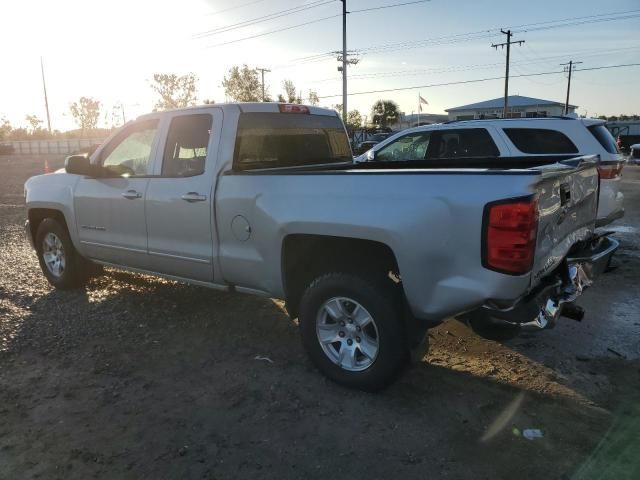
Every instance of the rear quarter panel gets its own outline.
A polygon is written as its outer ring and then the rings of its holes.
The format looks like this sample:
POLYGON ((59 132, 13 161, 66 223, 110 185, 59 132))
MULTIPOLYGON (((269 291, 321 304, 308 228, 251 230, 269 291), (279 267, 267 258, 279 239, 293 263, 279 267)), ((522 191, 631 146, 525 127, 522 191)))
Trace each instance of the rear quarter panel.
POLYGON ((413 311, 419 318, 438 319, 481 305, 488 298, 515 299, 529 288, 530 274, 514 277, 487 270, 482 266, 481 253, 482 218, 485 204, 498 199, 522 196, 533 193, 531 184, 539 178, 534 174, 516 171, 501 174, 472 171, 453 171, 425 173, 368 171, 310 174, 225 174, 220 177, 216 200, 221 269, 225 282, 266 292, 276 297, 284 296, 281 260, 283 239, 290 234, 313 234, 374 240, 388 245, 396 256, 406 295, 413 311), (234 217, 242 215, 252 227, 249 239, 242 241, 234 236, 231 227, 234 217))

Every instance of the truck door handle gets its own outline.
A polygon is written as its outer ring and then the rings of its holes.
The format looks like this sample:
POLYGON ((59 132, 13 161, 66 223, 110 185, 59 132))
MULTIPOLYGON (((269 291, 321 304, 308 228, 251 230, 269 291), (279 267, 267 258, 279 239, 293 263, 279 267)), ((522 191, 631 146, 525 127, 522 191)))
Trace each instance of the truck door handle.
POLYGON ((142 194, 134 190, 129 190, 121 194, 124 198, 132 200, 133 199, 137 199, 142 197, 142 194))
POLYGON ((207 196, 205 195, 201 195, 196 192, 189 192, 181 196, 182 199, 190 203, 198 202, 207 200, 207 196))

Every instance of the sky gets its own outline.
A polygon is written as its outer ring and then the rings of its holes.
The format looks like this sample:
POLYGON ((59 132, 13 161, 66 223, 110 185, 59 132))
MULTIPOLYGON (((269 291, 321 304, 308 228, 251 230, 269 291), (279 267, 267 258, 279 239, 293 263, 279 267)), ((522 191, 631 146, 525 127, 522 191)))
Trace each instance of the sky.
MULTIPOLYGON (((268 68, 266 82, 269 93, 275 97, 283 91, 282 82, 290 78, 306 98, 310 89, 317 92, 324 107, 341 103, 342 84, 335 57, 312 57, 342 49, 342 3, 337 0, 92 0, 3 0, 3 24, 0 35, 3 50, 0 66, 0 118, 5 117, 15 126, 26 126, 25 115, 33 114, 46 119, 39 59, 44 61, 52 128, 62 130, 75 128, 68 104, 85 95, 102 101, 101 127, 121 123, 121 105, 127 120, 152 110, 156 98, 149 85, 154 73, 195 73, 198 78, 198 98, 225 102, 222 78, 234 64, 268 68), (280 12, 289 14, 243 27, 239 23, 280 12), (287 28, 275 34, 261 34, 287 28)), ((576 68, 591 68, 640 62, 640 0, 434 0, 363 12, 356 11, 408 2, 412 0, 348 0, 347 48, 358 53, 359 63, 348 69, 349 89, 348 110, 357 109, 366 117, 376 99, 394 99, 405 113, 418 112, 418 93, 429 102, 423 112, 443 113, 444 109, 503 96, 505 52, 490 45, 506 41, 499 28, 516 30, 513 40, 525 40, 524 45, 511 47, 511 76, 563 71, 559 64, 572 60, 585 62, 576 68), (583 17, 632 11, 624 20, 601 21, 602 17, 592 17, 588 23, 552 28, 554 22, 567 23, 583 17), (495 77, 499 79, 482 82, 452 85, 433 85, 495 77), (364 91, 406 89, 397 91, 359 94, 364 91)), ((640 66, 573 72, 571 103, 579 106, 578 112, 589 116, 640 113, 640 66)), ((560 74, 510 78, 510 93, 564 102, 567 78, 560 74)))

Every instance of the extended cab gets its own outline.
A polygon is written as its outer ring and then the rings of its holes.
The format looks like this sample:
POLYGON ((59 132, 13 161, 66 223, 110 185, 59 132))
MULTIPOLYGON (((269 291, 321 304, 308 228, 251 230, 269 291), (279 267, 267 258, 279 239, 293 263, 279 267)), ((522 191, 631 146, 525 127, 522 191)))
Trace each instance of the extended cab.
POLYGON ((425 339, 427 328, 452 315, 479 309, 505 316, 512 322, 542 328, 551 326, 561 314, 575 310, 574 300, 604 266, 617 245, 612 239, 594 237, 599 177, 593 162, 583 158, 539 166, 530 162, 526 167, 492 158, 450 161, 446 165, 399 162, 354 164, 344 126, 334 111, 314 107, 268 103, 248 103, 198 107, 150 114, 122 127, 89 158, 79 156, 68 157, 65 171, 30 178, 25 185, 28 219, 26 227, 46 278, 58 289, 84 285, 95 263, 149 273, 212 288, 257 294, 284 299, 291 316, 299 318, 304 347, 320 370, 335 381, 364 389, 378 389, 393 379, 407 359, 409 351, 425 339))

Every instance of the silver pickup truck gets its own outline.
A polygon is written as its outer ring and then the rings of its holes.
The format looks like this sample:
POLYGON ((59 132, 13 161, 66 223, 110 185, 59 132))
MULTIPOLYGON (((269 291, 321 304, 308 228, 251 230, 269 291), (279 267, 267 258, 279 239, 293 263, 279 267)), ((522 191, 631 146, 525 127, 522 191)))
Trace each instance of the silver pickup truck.
POLYGON ((57 288, 82 287, 98 264, 128 269, 222 290, 252 293, 283 299, 291 316, 299 319, 303 345, 320 371, 339 383, 371 391, 382 387, 397 376, 412 350, 424 342, 428 328, 453 315, 470 312, 513 325, 548 329, 561 315, 580 316, 574 300, 605 266, 618 245, 613 239, 593 236, 598 194, 598 173, 587 157, 538 166, 533 158, 513 169, 505 159, 461 158, 445 163, 396 162, 355 165, 342 122, 333 110, 286 104, 250 103, 207 106, 148 114, 116 131, 92 156, 69 156, 63 171, 28 179, 25 188, 28 217, 26 229, 48 281, 57 288))

